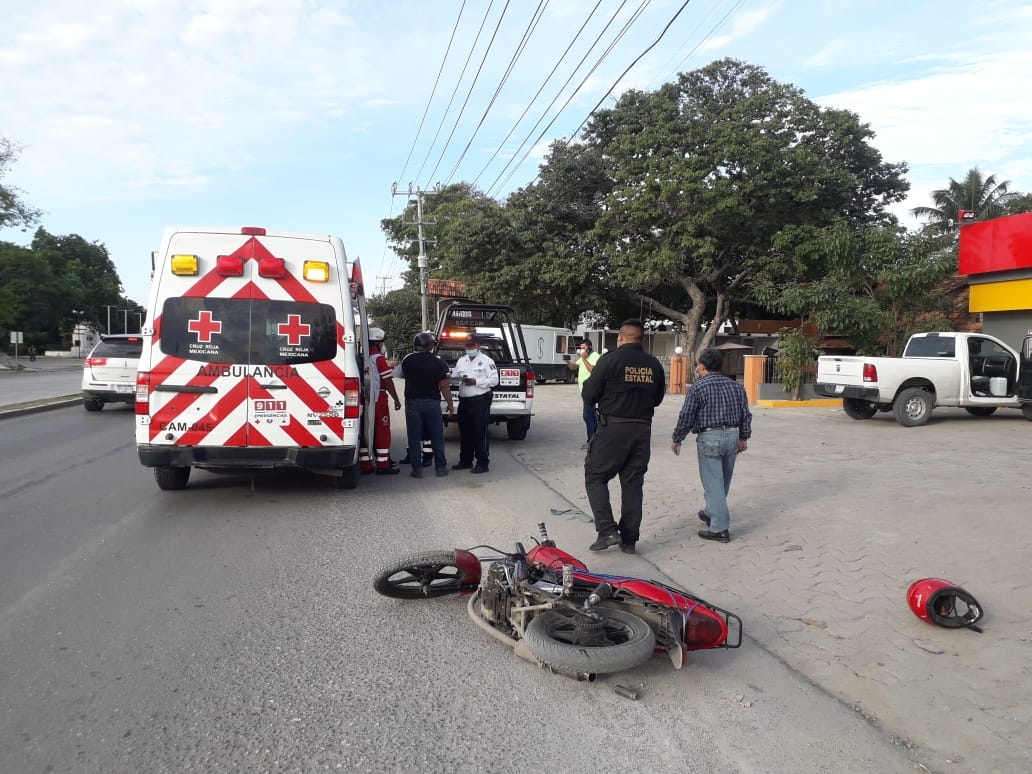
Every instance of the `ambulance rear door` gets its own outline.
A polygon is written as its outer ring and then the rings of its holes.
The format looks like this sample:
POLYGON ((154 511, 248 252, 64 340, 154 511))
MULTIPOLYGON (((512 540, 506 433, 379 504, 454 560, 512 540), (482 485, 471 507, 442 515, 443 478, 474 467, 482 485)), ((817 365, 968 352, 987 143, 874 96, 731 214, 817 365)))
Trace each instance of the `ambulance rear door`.
POLYGON ((200 467, 274 467, 284 465, 317 466, 321 456, 292 450, 358 445, 358 368, 345 354, 354 344, 354 327, 345 311, 341 283, 348 281, 335 268, 344 265, 343 247, 331 239, 269 234, 257 229, 253 234, 174 232, 169 241, 156 302, 150 369, 149 443, 199 448, 193 463, 200 467), (198 262, 197 276, 177 275, 170 266, 192 258, 198 262), (349 387, 352 410, 347 410, 349 387))

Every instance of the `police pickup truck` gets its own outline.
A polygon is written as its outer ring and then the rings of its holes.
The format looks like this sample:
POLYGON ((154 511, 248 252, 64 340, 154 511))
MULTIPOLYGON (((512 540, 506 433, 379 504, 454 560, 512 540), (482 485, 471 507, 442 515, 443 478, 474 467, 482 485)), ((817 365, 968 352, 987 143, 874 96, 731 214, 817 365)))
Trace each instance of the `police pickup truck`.
MULTIPOLYGON (((441 315, 437 328, 434 351, 453 368, 460 357, 464 356, 464 341, 471 332, 477 334, 482 351, 495 361, 500 382, 493 390, 489 422, 496 425, 505 422, 508 438, 512 440, 524 440, 529 430, 533 407, 535 375, 529 360, 522 330, 514 309, 510 306, 464 302, 454 302, 447 307, 441 315)), ((455 405, 459 404, 458 385, 454 380, 451 388, 455 405)))

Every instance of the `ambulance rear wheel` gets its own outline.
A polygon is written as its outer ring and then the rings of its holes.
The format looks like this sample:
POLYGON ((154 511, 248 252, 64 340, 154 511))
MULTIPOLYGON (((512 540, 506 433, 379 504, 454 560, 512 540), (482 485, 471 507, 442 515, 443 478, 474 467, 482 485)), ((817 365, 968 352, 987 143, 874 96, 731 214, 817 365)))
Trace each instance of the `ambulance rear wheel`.
POLYGON ((190 476, 191 468, 187 467, 153 467, 155 480, 161 490, 180 490, 186 488, 190 476))
POLYGON ((355 489, 358 485, 361 474, 360 466, 356 463, 355 465, 345 466, 340 477, 335 479, 335 487, 338 489, 348 490, 355 489))

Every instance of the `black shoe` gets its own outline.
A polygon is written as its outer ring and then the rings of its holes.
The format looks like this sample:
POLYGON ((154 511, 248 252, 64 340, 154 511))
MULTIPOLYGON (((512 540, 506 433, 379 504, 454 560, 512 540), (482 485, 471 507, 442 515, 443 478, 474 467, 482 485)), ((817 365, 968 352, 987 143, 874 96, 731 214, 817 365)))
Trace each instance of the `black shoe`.
POLYGON ((711 521, 711 517, 706 514, 704 510, 699 510, 698 515, 699 519, 709 527, 711 521))
POLYGON ((434 465, 434 456, 431 452, 427 454, 423 454, 422 458, 424 467, 428 467, 434 465))
POLYGON ((621 551, 626 554, 635 554, 636 552, 635 543, 631 542, 622 542, 621 545, 621 551))
POLYGON ((472 468, 471 473, 476 474, 480 474, 489 472, 489 468, 485 466, 478 465, 472 468))
POLYGON ((623 541, 618 533, 600 533, 596 541, 589 546, 589 550, 594 551, 602 551, 612 546, 620 544, 623 541))
POLYGON ((725 543, 729 543, 730 539, 729 531, 725 530, 718 532, 712 532, 708 530, 698 530, 698 536, 703 539, 725 543))
POLYGON ((423 476, 423 472, 421 468, 413 469, 410 474, 411 477, 421 479, 423 476))
POLYGON ((397 463, 399 465, 410 465, 410 459, 408 454, 406 454, 404 458, 397 463))
POLYGON ((452 466, 452 469, 457 470, 472 469, 473 465, 468 463, 464 463, 460 462, 452 466))
POLYGON ((449 474, 447 468, 440 468, 436 470, 436 477, 445 477, 449 474))
POLYGON ((376 475, 381 476, 395 476, 402 472, 396 468, 376 468, 376 475))

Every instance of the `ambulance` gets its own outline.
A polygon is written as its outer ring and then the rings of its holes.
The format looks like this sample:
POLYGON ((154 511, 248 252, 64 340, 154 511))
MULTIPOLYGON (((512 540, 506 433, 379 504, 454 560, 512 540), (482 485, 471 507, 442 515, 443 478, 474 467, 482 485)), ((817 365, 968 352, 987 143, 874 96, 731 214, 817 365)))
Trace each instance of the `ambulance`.
POLYGON ((358 457, 362 424, 371 438, 373 418, 364 291, 359 263, 348 261, 341 240, 333 236, 276 231, 258 227, 214 228, 166 228, 160 249, 152 255, 152 280, 135 391, 135 436, 140 463, 152 468, 160 490, 185 489, 193 468, 222 472, 301 468, 332 477, 338 488, 353 489, 360 479, 358 457))

